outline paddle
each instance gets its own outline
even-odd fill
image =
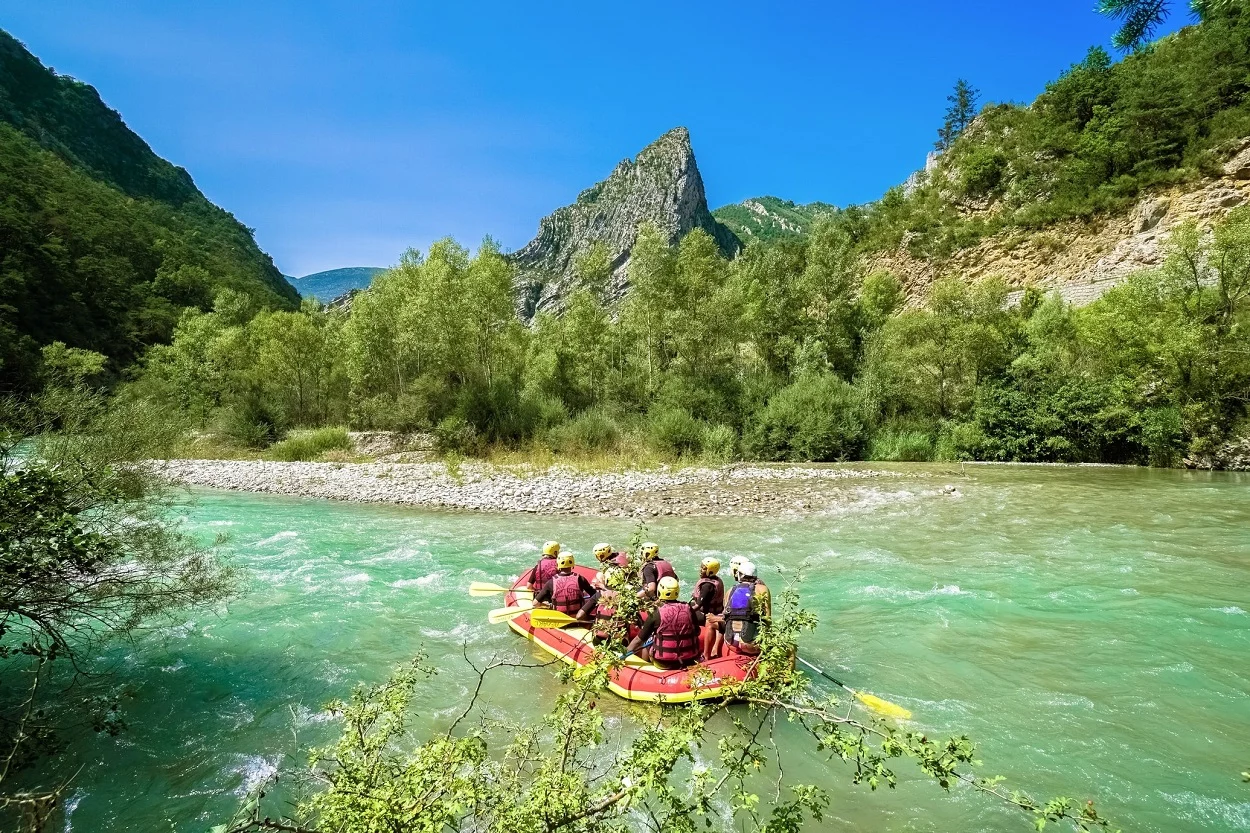
[[[505,587],[485,582],[472,582],[469,589],[470,596],[475,597],[482,597],[496,595],[509,592],[513,592],[519,595],[532,595],[532,591],[527,588],[515,588]]]
[[[849,692],[862,703],[872,709],[882,714],[901,719],[910,719],[912,714],[909,710],[870,694],[863,693],[851,688],[805,660],[796,657],[797,661],[801,663],[809,669]]]
[[[494,609],[488,612],[488,622],[492,624],[496,624],[507,621],[521,614],[531,612],[533,609],[529,607],[514,606]]]
[[[536,628],[558,628],[575,623],[590,624],[590,620],[580,620],[559,611],[541,608],[529,609],[531,614],[530,619],[531,625]]]

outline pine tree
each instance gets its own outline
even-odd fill
[[[938,130],[939,138],[935,145],[935,149],[941,152],[947,150],[975,117],[979,91],[975,89],[964,79],[958,79],[952,94],[947,97],[948,105],[942,127]]]

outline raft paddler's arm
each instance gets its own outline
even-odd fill
[[[597,605],[600,597],[600,591],[592,586],[586,579],[579,574],[579,586],[583,594],[587,598],[580,610],[577,618],[582,619],[588,618]]]
[[[705,614],[699,608],[692,604],[691,607],[691,615],[693,623],[696,627],[701,627],[706,624],[707,618]]]
[[[545,585],[539,590],[534,597],[534,605],[545,605],[549,603],[554,596],[554,579],[549,579]]]

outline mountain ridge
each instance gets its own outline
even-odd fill
[[[697,227],[712,235],[725,255],[733,255],[742,244],[729,228],[715,219],[708,208],[705,191],[686,127],[673,128],[642,149],[633,159],[627,158],[618,163],[608,177],[583,190],[572,204],[563,206],[540,220],[538,233],[526,246],[509,256],[517,268],[516,287],[519,313],[527,320],[543,309],[560,309],[569,293],[581,283],[576,271],[576,259],[597,243],[606,247],[610,265],[608,296],[614,300],[622,296],[627,289],[629,257],[641,223],[651,222],[674,243]]]
[[[329,303],[353,291],[367,288],[375,277],[386,270],[384,267],[356,266],[325,270],[298,277],[284,276],[291,285],[305,298],[312,297],[323,303]]]

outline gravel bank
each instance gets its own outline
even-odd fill
[[[289,463],[256,461],[174,460],[158,464],[171,481],[187,485],[358,502],[510,512],[618,517],[705,516],[794,516],[832,513],[890,502],[921,494],[943,492],[943,487],[924,474],[810,466],[771,467],[740,464],[718,468],[690,468],[584,474],[562,466],[543,470],[464,463],[457,478],[441,463]]]

